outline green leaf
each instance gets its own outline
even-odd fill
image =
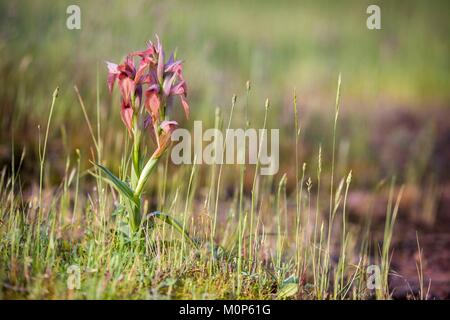
[[[282,283],[277,293],[277,297],[280,299],[285,299],[295,295],[298,291],[298,279],[296,276],[292,275],[291,276],[285,279]]]
[[[283,299],[288,298],[295,295],[298,291],[298,284],[290,283],[283,285],[279,290],[277,294],[277,296],[279,299]]]
[[[138,201],[134,196],[134,194],[132,190],[128,185],[113,174],[110,170],[103,166],[99,164],[95,164],[106,176],[105,180],[106,180],[112,184],[121,194],[127,198],[132,202],[137,205],[139,205]]]
[[[285,285],[291,283],[298,284],[299,282],[299,281],[298,277],[294,275],[290,275],[289,277],[283,280],[282,285]]]
[[[111,216],[113,217],[120,216],[124,214],[125,210],[124,206],[120,205],[118,205],[112,213]]]
[[[127,239],[130,239],[131,237],[131,233],[130,228],[128,224],[123,222],[119,222],[117,226],[117,230],[123,234]]]
[[[181,224],[175,220],[175,219],[168,215],[159,211],[155,211],[147,215],[147,218],[150,218],[155,217],[174,227],[177,231],[181,233],[185,238],[193,247],[197,248],[197,244],[190,237],[187,231],[183,228]]]

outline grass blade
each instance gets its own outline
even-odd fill
[[[137,199],[134,196],[133,190],[124,182],[114,175],[110,170],[103,166],[99,164],[95,164],[106,175],[106,180],[116,187],[116,188],[120,193],[126,197],[132,202],[137,205],[139,204]]]
[[[147,215],[147,218],[150,218],[155,217],[174,227],[177,231],[181,233],[185,238],[193,247],[197,248],[197,244],[194,241],[189,235],[187,231],[184,229],[180,223],[170,216],[166,214],[159,211],[155,211]]]

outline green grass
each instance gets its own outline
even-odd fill
[[[0,163],[0,298],[122,299],[346,299],[389,298],[388,278],[390,271],[392,237],[402,192],[393,184],[377,183],[390,178],[373,159],[374,152],[369,145],[370,132],[366,125],[383,105],[420,110],[430,106],[448,106],[448,4],[442,0],[430,5],[424,1],[381,1],[383,30],[370,32],[365,27],[367,1],[346,1],[339,5],[331,1],[284,1],[281,6],[267,1],[229,2],[171,1],[160,3],[137,1],[130,6],[123,2],[90,1],[81,3],[82,31],[67,31],[65,10],[70,1],[47,2],[26,0],[0,4],[0,84],[1,118]],[[124,53],[141,47],[158,32],[167,48],[177,48],[184,61],[193,120],[201,119],[206,126],[224,129],[232,127],[280,128],[281,168],[276,176],[259,176],[259,166],[198,165],[174,167],[166,156],[160,160],[145,190],[143,212],[161,211],[172,215],[196,242],[193,246],[172,227],[156,219],[134,239],[122,234],[126,218],[119,194],[100,177],[103,173],[90,162],[102,163],[122,179],[132,160],[122,155],[133,149],[125,129],[121,127],[117,94],[107,96],[105,60],[119,61]],[[347,197],[354,187],[390,193],[382,235],[367,221],[361,224],[348,221]],[[431,180],[427,167],[430,152],[420,147],[434,138],[432,126],[415,145],[420,155],[409,160],[407,172],[396,172],[400,186],[404,181],[420,185],[424,177]],[[368,289],[366,267],[374,263],[381,267],[381,287],[375,291]],[[437,188],[425,188],[427,215],[436,205]],[[67,288],[72,266],[80,270],[80,289]],[[336,75],[343,72],[341,103],[337,93],[335,102]],[[421,284],[420,297],[424,298],[422,260],[417,267]],[[57,99],[48,97],[57,85],[60,91]],[[189,129],[191,121],[182,124]]]
[[[25,196],[21,187],[20,167],[12,166],[12,175],[2,170],[0,196],[0,249],[2,298],[91,299],[163,299],[167,298],[184,299],[364,299],[374,295],[365,285],[367,265],[379,261],[383,274],[382,286],[376,293],[376,297],[383,299],[390,297],[387,279],[389,271],[391,237],[398,208],[398,199],[394,209],[391,200],[388,206],[382,253],[369,252],[365,245],[369,240],[369,234],[346,227],[345,206],[351,178],[344,176],[336,189],[321,193],[321,178],[322,154],[319,150],[319,169],[316,179],[312,178],[315,173],[302,166],[302,180],[297,192],[290,196],[286,191],[286,174],[280,180],[254,172],[251,195],[245,195],[243,189],[247,166],[208,168],[211,183],[206,190],[199,189],[197,165],[179,167],[174,173],[167,174],[171,169],[161,160],[158,169],[162,178],[155,190],[148,189],[147,202],[156,199],[157,203],[145,203],[144,208],[155,207],[174,216],[190,234],[196,245],[192,245],[169,225],[154,221],[156,227],[147,227],[131,237],[121,232],[126,213],[118,207],[119,195],[97,175],[93,178],[85,172],[80,172],[80,158],[73,164],[67,156],[65,175],[58,187],[41,183],[35,192]],[[58,105],[56,90],[51,105],[46,132],[42,142],[40,181],[45,181],[46,149],[53,111]],[[239,176],[232,196],[228,201],[222,191],[221,176],[234,172]],[[80,269],[80,289],[71,289],[67,284],[72,278],[69,272],[73,266]],[[232,124],[236,98],[233,99],[227,127]],[[313,184],[317,185],[316,201],[312,200],[311,189]],[[266,120],[272,112],[270,104],[266,102]],[[336,125],[338,121],[339,92],[336,101]],[[308,177],[307,193],[303,192],[304,177]],[[340,257],[337,263],[332,261],[331,256],[336,253]],[[222,116],[218,114],[216,122],[221,129]],[[323,199],[330,197],[330,209]],[[331,138],[337,140],[336,126]],[[271,191],[274,184],[278,185],[276,194]],[[97,144],[102,146],[102,137],[98,136]],[[97,156],[105,159],[106,155],[100,152]],[[331,248],[335,245],[339,248],[334,252]],[[162,198],[151,195],[165,194]],[[293,201],[295,209],[289,209]]]

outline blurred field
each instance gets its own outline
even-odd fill
[[[169,1],[161,2],[135,1],[131,6],[124,2],[92,1],[80,2],[82,14],[82,29],[71,31],[65,28],[65,9],[71,1],[60,1],[50,4],[45,1],[2,2],[0,49],[2,57],[0,99],[4,116],[1,121],[1,159],[7,163],[13,122],[16,133],[17,153],[25,144],[32,152],[38,125],[45,122],[50,94],[56,85],[60,86],[61,95],[55,118],[58,127],[63,125],[69,137],[66,148],[87,150],[89,141],[84,135],[82,115],[72,87],[77,84],[90,112],[94,110],[97,74],[99,78],[104,127],[120,127],[116,111],[120,107],[107,96],[104,60],[119,61],[128,51],[144,47],[147,40],[158,32],[167,48],[178,49],[186,63],[186,70],[194,118],[213,122],[215,107],[219,106],[227,113],[231,96],[236,92],[241,103],[244,99],[246,81],[251,80],[250,112],[254,126],[262,122],[261,113],[265,98],[270,98],[273,112],[270,117],[271,126],[282,128],[282,139],[287,146],[293,137],[292,105],[293,89],[297,90],[301,118],[306,128],[304,138],[304,158],[309,158],[319,142],[327,146],[330,130],[325,129],[333,117],[333,102],[337,76],[340,71],[343,77],[342,117],[347,118],[341,137],[350,144],[348,158],[355,170],[361,169],[371,176],[371,182],[383,177],[387,173],[376,169],[384,159],[377,157],[370,143],[379,124],[373,120],[381,115],[395,113],[398,108],[421,111],[419,127],[426,127],[428,112],[447,111],[450,99],[449,82],[448,4],[444,1],[410,1],[382,2],[382,30],[372,31],[365,27],[367,1],[345,1],[338,4],[333,1],[284,1],[279,5],[266,1],[229,1],[226,5],[218,1]],[[55,150],[63,145],[60,134],[54,132]],[[403,171],[406,165],[402,163],[392,169]],[[282,156],[284,168],[292,163]]]
[[[105,60],[120,62],[125,54],[145,47],[146,41],[158,34],[167,50],[175,50],[185,62],[184,71],[188,86],[192,118],[183,122],[182,113],[177,111],[177,118],[188,129],[194,120],[204,120],[204,127],[213,126],[216,107],[227,119],[233,94],[238,96],[233,127],[243,126],[247,80],[252,84],[248,99],[250,126],[262,127],[265,98],[270,100],[269,127],[280,129],[281,167],[278,175],[263,182],[268,203],[261,210],[270,227],[273,212],[278,211],[280,196],[276,194],[282,175],[287,174],[284,226],[288,225],[296,183],[296,161],[293,151],[295,140],[293,97],[296,90],[301,128],[299,163],[308,162],[307,178],[316,176],[319,145],[323,151],[323,189],[329,187],[335,97],[338,74],[342,74],[341,111],[337,130],[336,179],[345,178],[351,168],[353,177],[347,205],[359,233],[369,211],[376,230],[382,230],[389,190],[378,188],[380,181],[388,181],[396,175],[396,183],[406,186],[400,206],[400,229],[405,238],[394,240],[404,250],[397,268],[404,270],[404,261],[415,255],[415,229],[422,228],[432,252],[435,234],[444,238],[438,244],[448,243],[449,230],[441,226],[450,220],[450,194],[448,164],[450,160],[450,55],[448,1],[244,1],[78,1],[82,18],[81,30],[67,30],[65,9],[74,1],[21,0],[0,2],[0,170],[5,166],[8,174],[20,164],[22,151],[27,150],[21,168],[21,202],[33,201],[39,181],[38,146],[48,117],[52,91],[59,85],[60,91],[50,132],[44,185],[47,199],[65,183],[78,158],[76,149],[80,150],[81,193],[84,197],[79,208],[90,214],[90,192],[97,192],[94,179],[88,176],[93,145],[73,86],[78,87],[91,119],[96,119],[96,103],[100,106],[104,161],[111,168],[118,168],[127,134],[119,118],[119,101],[117,91],[111,97],[107,90]],[[191,167],[174,168],[168,182],[167,201],[160,204],[162,179],[151,181],[149,201],[151,207],[168,206],[169,197],[180,213],[184,204],[177,198],[180,181],[188,181]],[[236,205],[239,184],[236,179],[239,167],[226,167],[222,183],[220,209],[234,219],[235,213],[231,208]],[[210,168],[203,166],[195,179],[192,194],[185,195],[189,208],[199,209],[209,188]],[[381,7],[382,30],[367,30],[366,25],[366,7],[374,2]],[[438,273],[444,296],[449,294],[450,282],[444,263],[436,262]],[[243,178],[243,193],[248,197],[252,189],[253,173],[251,167]],[[198,233],[207,233],[202,214],[196,213]],[[267,298],[268,292],[249,290],[248,297]],[[327,213],[327,197],[315,204]],[[223,287],[219,297],[227,297],[228,287]],[[415,277],[413,262],[412,271],[406,267],[408,276]],[[72,231],[72,237],[79,237],[80,228]],[[122,296],[111,289],[108,297]],[[264,279],[264,285],[270,286],[272,280]],[[101,212],[112,210],[108,204]],[[81,247],[90,242],[83,238]],[[87,297],[97,297],[93,290]],[[187,297],[200,297],[194,292]],[[164,174],[160,167],[158,177]],[[314,179],[313,198],[316,193]]]

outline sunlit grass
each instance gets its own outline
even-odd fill
[[[99,171],[94,181],[80,169],[80,151],[74,163],[67,156],[66,173],[58,187],[42,183],[36,191],[25,197],[20,182],[20,168],[14,168],[11,175],[2,170],[0,196],[1,244],[0,248],[2,293],[4,298],[116,298],[141,299],[189,298],[220,299],[226,298],[247,299],[364,299],[374,296],[384,299],[389,297],[388,280],[390,257],[390,246],[400,195],[394,207],[391,200],[388,206],[382,251],[368,252],[370,236],[363,230],[347,226],[345,206],[351,182],[350,174],[339,178],[339,184],[327,192],[321,188],[321,169],[325,156],[319,148],[318,172],[310,171],[306,163],[296,170],[302,177],[294,194],[288,194],[286,188],[286,175],[271,177],[259,175],[258,168],[252,173],[253,185],[251,194],[244,194],[244,178],[250,166],[242,165],[238,168],[222,166],[207,168],[210,185],[207,189],[199,189],[197,163],[189,167],[169,168],[166,161],[160,161],[157,189],[149,188],[144,208],[155,207],[174,216],[191,235],[196,245],[192,246],[170,226],[163,224],[157,228],[146,228],[139,239],[127,236],[121,230],[126,213],[118,204],[118,194],[101,180]],[[366,267],[373,263],[379,263],[382,271],[381,287],[375,292],[368,289]],[[238,174],[231,198],[227,199],[222,189],[221,177],[226,174]],[[70,289],[67,284],[70,266],[80,267],[80,289]],[[223,122],[221,113],[216,114],[216,126],[222,129],[224,122],[231,126],[236,100],[234,96],[228,120]],[[42,143],[46,146],[51,117],[56,98],[55,93],[51,106],[47,130]],[[45,181],[45,146],[41,155],[41,181]],[[89,156],[106,159],[107,155],[99,151]],[[266,101],[265,118],[271,115],[270,103]],[[338,122],[339,92],[336,101],[336,126]],[[336,127],[332,131],[332,139],[338,139]],[[176,170],[176,174],[167,174],[167,169]],[[315,185],[318,191],[314,194],[310,194]],[[321,199],[329,196],[329,204]],[[339,257],[337,261],[332,260],[331,255]],[[96,144],[101,145],[101,135]]]
[[[401,172],[387,160],[383,165],[393,170],[383,170],[374,158],[368,125],[373,115],[398,106],[419,110],[430,105],[445,106],[449,99],[447,2],[441,1],[432,6],[415,0],[404,10],[402,3],[383,2],[382,30],[375,33],[364,28],[366,1],[349,1],[339,6],[329,1],[286,2],[282,6],[262,1],[219,3],[169,1],[161,4],[139,1],[129,8],[124,2],[108,3],[110,14],[98,18],[106,2],[91,2],[82,4],[83,30],[69,32],[64,27],[66,0],[50,5],[40,1],[0,3],[1,28],[0,97],[2,104],[0,151],[0,235],[0,298],[138,298],[325,299],[387,299],[392,293],[389,289],[394,227],[404,193],[418,186],[423,202],[416,206],[428,226],[434,224],[439,190],[436,174],[428,168],[438,132],[429,118],[411,146],[414,152]],[[259,165],[187,165],[175,167],[167,155],[162,157],[144,189],[142,212],[168,212],[190,236],[181,238],[179,230],[156,220],[157,228],[144,228],[137,239],[123,235],[127,222],[120,195],[100,178],[105,175],[91,162],[103,164],[124,181],[133,162],[127,155],[134,148],[125,129],[120,129],[116,96],[108,98],[100,65],[107,59],[121,60],[120,52],[139,46],[158,31],[172,48],[177,45],[185,60],[194,119],[203,120],[204,126],[222,129],[233,127],[280,128],[282,165],[279,174],[268,177],[259,175]],[[347,200],[354,186],[371,192],[388,194],[384,231],[375,235],[370,219],[373,203],[369,203],[362,223],[349,222]],[[367,266],[374,264],[381,267],[380,289],[367,289]],[[429,295],[422,264],[422,250],[417,239],[420,260],[417,264],[421,299]],[[72,291],[67,284],[71,265],[81,268],[81,288]],[[339,108],[339,93],[334,101],[335,75],[344,70],[343,108]],[[48,96],[59,84],[59,98]],[[394,172],[399,178],[387,184]]]

